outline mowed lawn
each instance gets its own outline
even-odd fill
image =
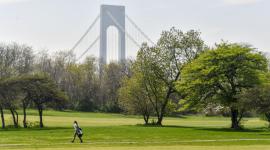
[[[81,150],[85,149],[94,150],[154,150],[160,149],[163,150],[173,150],[177,149],[186,150],[259,150],[270,150],[270,130],[267,129],[267,123],[257,118],[245,118],[244,121],[245,130],[239,131],[234,131],[229,128],[230,122],[230,118],[218,117],[186,116],[179,118],[165,118],[163,127],[153,127],[140,125],[143,123],[139,116],[128,116],[116,114],[91,113],[69,112],[44,111],[44,122],[46,127],[43,129],[36,128],[22,129],[24,128],[14,129],[10,128],[4,130],[0,130],[0,149],[42,149],[46,150],[53,149],[59,150],[74,149]],[[71,143],[73,133],[73,129],[72,125],[74,120],[78,121],[84,132],[84,143],[79,143],[77,139],[76,143]],[[28,120],[32,122],[38,121],[37,112],[32,110],[28,112]],[[11,124],[11,116],[6,115],[7,123]]]

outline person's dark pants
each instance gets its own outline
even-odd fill
[[[83,142],[82,139],[82,135],[80,135],[76,132],[74,133],[74,137],[72,141],[73,143],[76,137],[77,135],[78,137],[79,138],[81,143]]]

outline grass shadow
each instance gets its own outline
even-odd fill
[[[36,131],[51,130],[64,130],[69,129],[73,130],[73,128],[67,127],[48,127],[38,128],[40,127],[25,128],[21,127],[17,128],[11,127],[13,128],[8,128],[0,129],[0,131]]]
[[[142,127],[152,127],[169,128],[175,128],[190,129],[206,131],[221,132],[261,132],[270,131],[268,128],[263,128],[265,127],[259,128],[254,128],[250,129],[246,128],[239,129],[235,130],[237,129],[232,129],[228,127],[228,128],[206,127],[200,127],[186,126],[170,125],[165,125],[161,126],[155,125],[150,125],[138,124],[135,126]],[[269,134],[270,136],[270,133]]]
[[[266,131],[262,129],[264,128],[257,128],[249,129],[245,128],[239,129],[223,128],[204,128],[200,127],[196,129],[199,130],[211,131],[218,132],[264,132]]]

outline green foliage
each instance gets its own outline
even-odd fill
[[[221,43],[215,48],[204,52],[196,59],[189,64],[184,67],[182,76],[182,80],[178,82],[178,90],[186,93],[186,99],[193,104],[195,104],[190,106],[199,105],[215,104],[219,104],[222,106],[231,108],[232,110],[237,111],[240,109],[241,102],[238,97],[243,90],[252,88],[262,83],[261,76],[266,72],[267,68],[267,61],[265,57],[260,53],[256,51],[251,47],[246,45],[236,44]]]
[[[218,44],[216,49],[209,50],[200,55],[200,56],[191,63],[185,66],[182,77],[182,82],[178,82],[178,88],[180,91],[184,91],[188,92],[187,98],[191,99],[194,102],[204,102],[208,103],[209,101],[214,102],[218,102],[226,106],[231,106],[235,101],[235,97],[242,89],[251,88],[261,83],[260,77],[266,70],[267,61],[263,55],[255,51],[251,47],[244,45],[223,43],[219,45]]]
[[[263,77],[262,75],[263,83],[263,84],[247,90],[244,90],[239,97],[240,97],[240,100],[245,102],[245,103],[244,107],[247,109],[252,109],[256,111],[258,113],[264,116],[261,118],[269,122],[269,128],[270,126],[270,86],[269,73],[266,73]]]
[[[32,121],[34,122],[28,121],[26,122],[27,128],[38,128],[39,126],[39,122],[37,121]]]
[[[103,85],[103,89],[102,90],[106,91],[103,96],[104,96],[105,111],[108,112],[116,112],[118,113],[122,111],[119,104],[118,90],[121,86],[121,81],[126,74],[125,73],[126,66],[122,63],[113,63],[113,62],[104,67],[103,81],[104,79]]]
[[[13,119],[14,125],[16,127],[18,127],[18,114],[16,110],[19,106],[22,103],[24,112],[29,104],[29,103],[33,103],[38,108],[40,116],[40,127],[43,127],[42,118],[42,114],[43,108],[45,104],[54,103],[54,106],[60,107],[66,103],[67,99],[66,95],[61,91],[58,88],[54,82],[46,76],[42,75],[23,75],[19,76],[16,76],[0,80],[0,87],[1,91],[0,94],[2,99],[1,104],[2,108],[7,108],[11,111]],[[26,118],[26,114],[24,114],[24,127],[27,127]],[[1,112],[2,120],[2,126],[4,129],[4,123],[3,112]]]
[[[145,124],[148,124],[149,116],[153,114],[153,108],[149,99],[149,98],[153,98],[151,97],[150,96],[145,88],[143,77],[141,72],[136,72],[135,68],[133,74],[130,78],[128,77],[124,78],[122,81],[122,85],[118,92],[119,94],[119,101],[121,108],[130,114],[138,114],[143,116],[145,121]]]
[[[181,99],[181,94],[177,93],[175,87],[175,82],[181,79],[181,75],[182,69],[185,64],[189,62],[193,59],[197,57],[197,55],[203,51],[205,47],[203,40],[200,37],[200,33],[196,31],[191,30],[185,33],[175,28],[172,28],[168,31],[163,31],[160,38],[155,46],[150,47],[146,44],[142,45],[140,50],[137,55],[137,58],[135,62],[136,73],[139,72],[142,76],[142,81],[144,90],[147,94],[147,100],[151,103],[154,110],[157,120],[157,124],[161,126],[163,118],[166,113],[168,114],[176,109],[179,99]]]

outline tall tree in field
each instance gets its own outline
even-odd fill
[[[135,71],[131,77],[126,77],[122,80],[122,84],[120,89],[118,90],[119,100],[120,105],[123,110],[130,114],[142,115],[144,120],[145,124],[149,124],[149,118],[153,113],[152,105],[151,104],[149,98],[150,98],[146,90],[145,89],[143,81],[143,77],[141,73],[134,70]]]
[[[267,70],[267,61],[265,57],[260,53],[256,51],[251,47],[246,45],[222,43],[218,45],[217,44],[216,48],[206,51],[191,63],[186,65],[184,68],[181,82],[178,85],[178,89],[186,91],[187,95],[186,99],[190,100],[196,104],[200,103],[202,104],[217,103],[221,105],[230,109],[231,115],[231,128],[236,129],[240,128],[240,121],[241,121],[243,112],[240,111],[239,101],[239,95],[243,90],[248,89],[260,84],[260,75]]]
[[[11,84],[9,79],[5,79],[0,81],[0,90],[1,106],[1,110],[2,128],[5,128],[5,123],[3,111],[4,106],[5,108],[10,110],[12,117],[12,118],[14,125],[15,128],[18,128],[18,114],[16,110],[18,102],[17,99],[17,87],[16,87]]]
[[[37,76],[32,76],[24,78],[25,81],[28,81],[26,82],[21,82],[23,83],[27,83],[23,89],[24,89],[27,95],[26,99],[30,100],[31,101],[34,103],[38,111],[40,120],[40,128],[42,128],[44,126],[43,121],[43,112],[45,105],[45,104],[60,101],[66,101],[67,98],[66,97],[63,92],[62,92],[58,89],[56,85],[52,80],[47,77],[43,76],[41,76],[35,75]]]
[[[12,78],[10,81],[8,78],[14,77],[18,76],[22,74],[26,74],[31,72],[33,68],[33,57],[34,57],[33,53],[32,48],[26,45],[20,45],[16,43],[11,43],[13,44],[0,44],[0,79],[3,84],[1,85],[2,89],[0,93],[0,109],[9,109],[11,112],[15,128],[16,127],[18,126],[18,114],[15,108],[19,107],[18,102],[19,97],[17,96],[20,96],[17,90],[19,88],[10,84],[14,84],[15,78]],[[4,113],[3,115],[4,112],[0,110],[1,114],[3,128],[5,126]]]
[[[157,118],[157,124],[162,126],[162,121],[167,109],[168,104],[171,100],[173,95],[176,91],[175,85],[176,81],[181,80],[181,74],[183,66],[187,63],[196,58],[199,53],[202,52],[205,46],[203,41],[200,37],[200,33],[196,31],[192,30],[185,33],[175,28],[172,28],[168,31],[162,32],[161,37],[158,42],[154,47],[150,47],[146,45],[142,46],[138,54],[137,58],[141,65],[141,71],[144,77],[144,81],[146,89],[149,93],[155,97],[152,101],[153,107],[155,111]]]

